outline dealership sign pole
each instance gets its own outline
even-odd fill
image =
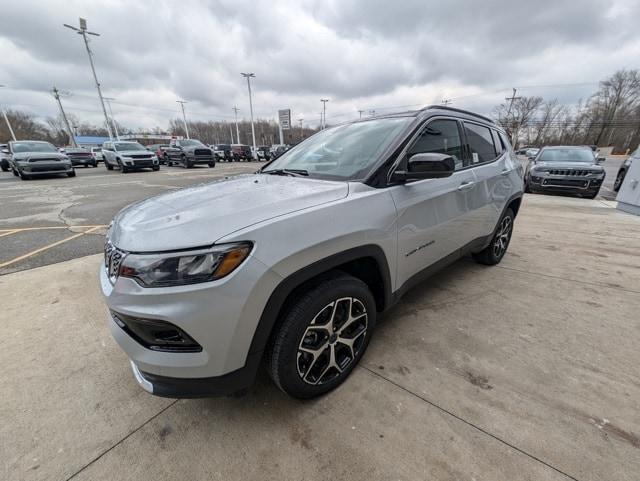
[[[283,132],[285,130],[290,130],[291,126],[291,109],[278,110],[279,124],[280,145],[284,145]]]

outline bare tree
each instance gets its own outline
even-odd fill
[[[515,100],[511,106],[507,103],[503,103],[494,109],[494,115],[498,123],[504,127],[511,139],[512,144],[517,148],[520,142],[520,137],[522,130],[536,114],[543,103],[542,97],[528,97],[524,96]]]

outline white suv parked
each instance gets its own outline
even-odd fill
[[[485,117],[439,105],[418,111],[360,120],[320,131],[253,174],[243,175],[160,195],[124,209],[114,220],[107,234],[104,265],[100,271],[101,286],[109,309],[111,333],[130,358],[136,379],[145,390],[164,397],[195,397],[237,393],[251,386],[260,363],[264,363],[277,386],[293,397],[308,398],[323,394],[343,382],[362,356],[372,336],[378,314],[393,305],[407,289],[441,267],[469,253],[482,264],[498,264],[506,252],[522,197],[523,171],[502,129]]]

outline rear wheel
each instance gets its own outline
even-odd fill
[[[9,167],[3,163],[3,164],[0,165],[0,167],[3,172],[7,172],[9,171]]]
[[[105,159],[105,165],[108,171],[109,170],[113,170],[113,166],[108,162]]]
[[[267,367],[272,378],[278,387],[291,396],[303,399],[316,397],[333,389],[345,381],[364,353],[371,337],[376,321],[376,307],[374,298],[367,285],[358,279],[340,272],[297,295],[284,315],[284,320],[271,339],[267,354]]]
[[[482,251],[473,254],[473,258],[479,263],[487,265],[494,265],[499,263],[504,256],[509,245],[513,229],[514,214],[512,210],[508,208],[499,223],[495,233],[489,245]]]
[[[158,166],[153,166],[152,169],[154,171],[159,171],[160,169],[160,167]]]
[[[209,162],[208,165],[209,168],[214,168],[215,166],[215,162]]]
[[[23,181],[30,180],[31,178],[31,176],[21,171],[19,171],[19,176]]]
[[[70,177],[75,177],[76,175],[76,174],[75,170],[71,170],[73,171],[67,173],[67,176]]]
[[[624,180],[625,174],[624,170],[618,173],[616,178],[614,182],[613,191],[618,192]]]

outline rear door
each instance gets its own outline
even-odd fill
[[[457,119],[446,117],[430,118],[402,155],[398,168],[405,169],[407,158],[417,153],[442,153],[452,156],[455,161],[456,171],[449,178],[420,180],[390,187],[390,191],[398,212],[398,254],[397,285],[401,286],[412,276],[450,254],[454,254],[463,246],[472,240],[469,230],[469,204],[476,188],[474,172],[469,167],[468,156],[465,155],[462,126]]]
[[[475,238],[483,237],[491,234],[496,226],[504,207],[510,196],[514,191],[510,174],[513,174],[516,167],[506,146],[502,143],[496,130],[482,123],[465,120],[463,123],[471,169],[475,172],[477,187],[468,199],[470,209],[469,218],[470,222],[469,228]]]

